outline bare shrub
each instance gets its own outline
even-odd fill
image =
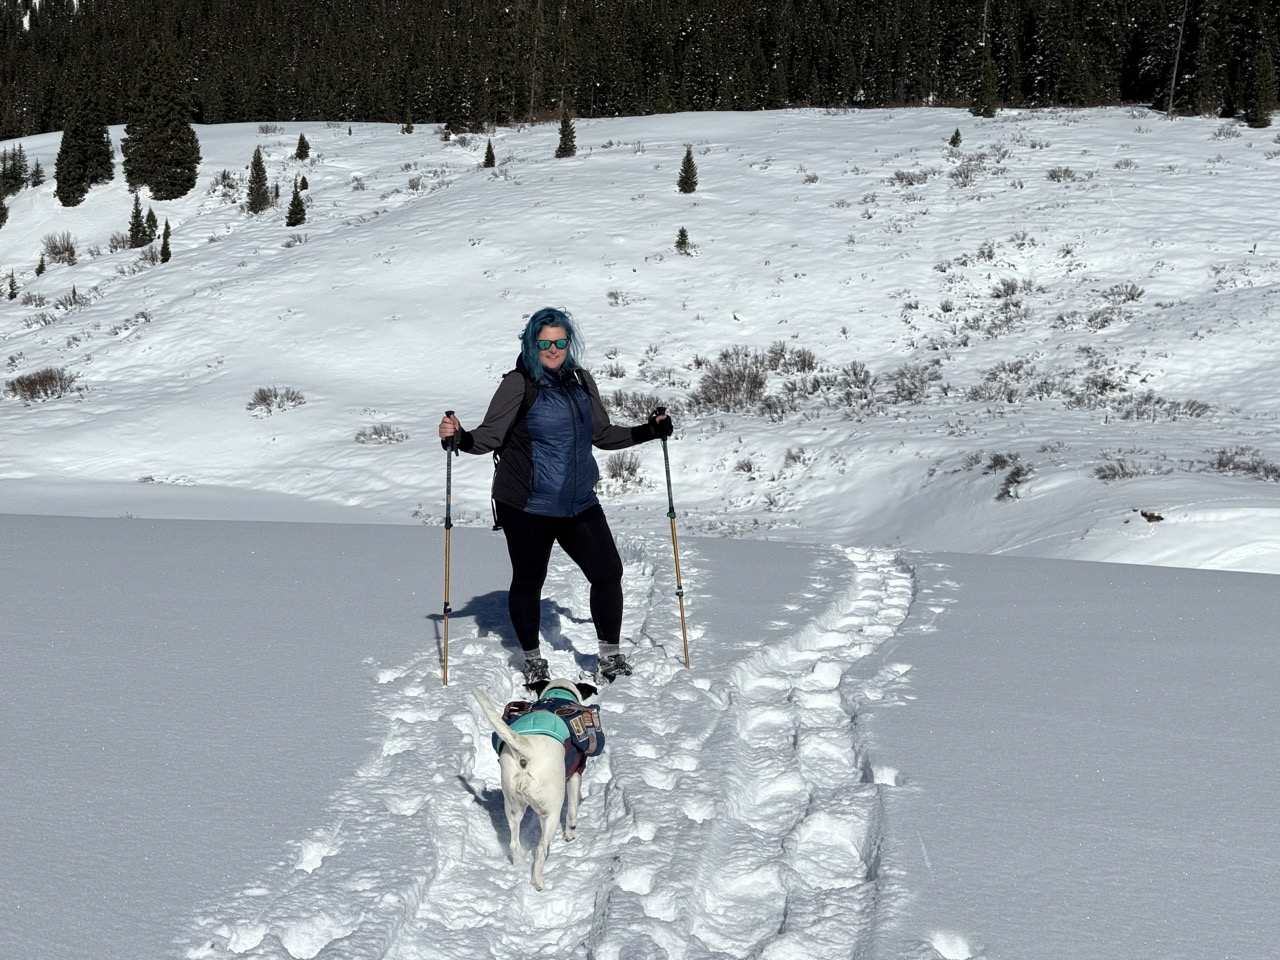
[[[941,380],[941,373],[934,364],[906,363],[885,377],[888,390],[888,398],[892,403],[915,404],[923,403],[927,398],[931,384]]]
[[[46,234],[42,240],[44,256],[50,261],[74,266],[77,261],[76,242],[68,230],[63,232]]]
[[[306,400],[301,392],[292,387],[279,388],[273,387],[261,387],[256,390],[246,407],[254,416],[261,417],[269,416],[276,412],[290,409],[305,404]]]
[[[1122,284],[1115,284],[1103,293],[1104,299],[1113,304],[1118,304],[1137,301],[1144,295],[1145,291],[1132,282]]]
[[[625,483],[636,480],[639,474],[640,462],[639,456],[634,451],[620,451],[612,454],[606,459],[605,470],[607,478]]]
[[[698,386],[689,397],[690,407],[703,412],[751,412],[757,409],[764,397],[767,380],[765,359],[760,353],[741,346],[722,351],[716,360],[708,362]]]
[[[1119,407],[1118,414],[1121,420],[1147,420],[1151,421],[1166,420],[1199,419],[1211,413],[1214,409],[1209,405],[1197,400],[1183,401],[1168,400],[1157,395],[1154,391],[1149,390],[1131,398],[1127,403]]]
[[[996,496],[997,502],[1006,502],[1018,498],[1018,487],[1032,476],[1033,470],[1030,465],[1019,462],[1012,466],[1003,479],[1000,489]]]
[[[1094,469],[1094,476],[1105,482],[1112,482],[1141,476],[1150,472],[1137,465],[1123,459],[1122,458],[1108,460]]]
[[[89,305],[92,301],[90,297],[79,292],[74,285],[69,292],[58,298],[54,302],[54,307],[58,309],[69,310]]]
[[[5,394],[28,403],[58,398],[73,392],[81,392],[74,386],[78,377],[64,368],[47,367],[41,370],[19,376],[5,383]]]
[[[810,459],[805,448],[803,446],[797,449],[788,448],[785,453],[783,463],[783,469],[807,465]]]
[[[976,183],[978,176],[982,169],[980,164],[966,161],[951,172],[950,177],[954,184],[959,187],[969,187]]]
[[[1019,291],[1020,287],[1019,281],[1015,278],[1002,278],[1000,282],[992,289],[991,296],[997,299],[1005,299],[1015,297]]]
[[[922,170],[896,170],[890,179],[890,182],[895,185],[906,186],[920,186],[926,183],[930,177],[930,171]]]
[[[817,359],[813,352],[805,348],[791,348],[783,341],[775,341],[768,349],[765,356],[765,362],[769,369],[775,372],[786,374],[811,372],[818,367]]]
[[[363,444],[393,444],[402,442],[409,439],[409,435],[404,431],[386,424],[377,424],[361,429],[355,436],[355,442]]]
[[[1222,448],[1209,464],[1209,468],[1228,475],[1242,475],[1253,476],[1268,482],[1280,482],[1280,465],[1266,460],[1257,448],[1243,446],[1232,449]]]
[[[619,390],[607,399],[610,406],[621,417],[637,422],[646,420],[657,407],[666,406],[674,413],[676,409],[676,404],[666,403],[656,394],[644,394]]]

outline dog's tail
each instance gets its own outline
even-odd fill
[[[494,705],[484,693],[479,688],[472,688],[472,693],[502,742],[513,751],[519,759],[522,767],[527,763],[529,754],[527,737],[511,729],[503,719]]]

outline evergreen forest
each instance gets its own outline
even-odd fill
[[[1280,5],[1270,0],[757,0],[307,0],[6,0],[0,13],[0,140],[63,128],[76,111],[92,104],[94,124],[124,123],[145,95],[149,43],[157,40],[186,82],[191,122],[306,120],[440,122],[457,131],[555,117],[563,103],[575,116],[592,117],[674,111],[941,104],[970,106],[982,95],[984,112],[999,106],[1095,105],[1135,101],[1184,112],[1232,114],[1247,110],[1250,95],[1274,98]]]

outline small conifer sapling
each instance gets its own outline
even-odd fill
[[[696,164],[693,157],[691,146],[686,146],[686,153],[682,162],[677,184],[679,192],[687,194],[695,192],[698,185],[698,176]]]
[[[128,231],[130,248],[143,248],[148,243],[147,228],[140,202],[140,194],[135,191],[133,195],[133,206]]]
[[[286,216],[285,225],[289,227],[296,227],[306,222],[306,207],[297,185],[295,184]]]
[[[562,107],[559,135],[559,141],[554,156],[558,158],[568,158],[576,155],[576,134],[573,122],[570,118],[568,110]]]
[[[271,198],[265,166],[260,146],[254,152],[251,162],[246,205],[247,212],[251,214],[257,214],[267,209],[271,204]]]

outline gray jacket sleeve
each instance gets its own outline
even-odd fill
[[[478,454],[488,453],[501,447],[519,414],[525,391],[524,375],[517,371],[511,371],[504,376],[490,402],[482,423],[472,431],[462,430],[459,435],[458,449],[463,452]]]
[[[592,402],[593,412],[593,445],[601,449],[614,450],[629,447],[653,438],[653,434],[647,423],[631,427],[620,426],[612,424],[607,411],[600,397],[597,385],[593,377],[584,370],[583,377]]]

